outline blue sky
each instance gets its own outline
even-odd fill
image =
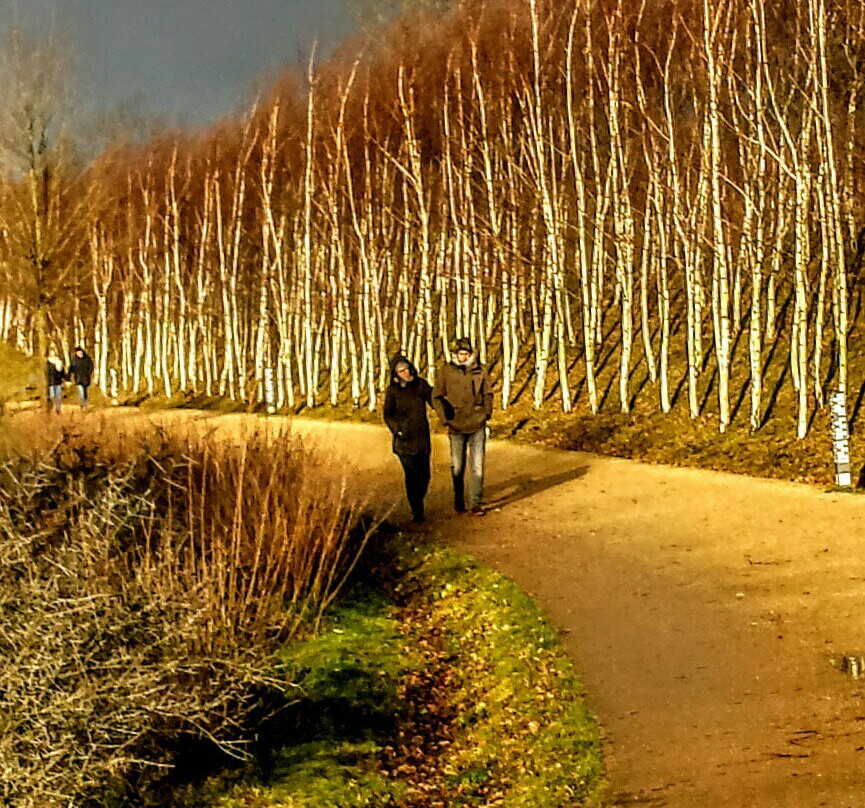
[[[312,43],[317,38],[324,53],[353,30],[356,0],[4,0],[0,0],[0,31],[19,19],[28,30],[45,26],[61,32],[73,49],[78,95],[86,106],[104,110],[133,103],[144,113],[163,116],[177,122],[192,125],[202,124],[246,105],[258,80],[283,66],[306,60]]]

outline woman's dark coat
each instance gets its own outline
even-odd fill
[[[65,381],[66,375],[62,367],[62,366],[58,368],[53,362],[49,361],[46,364],[46,381],[48,386],[51,387],[60,386]]]
[[[386,392],[384,403],[383,412],[385,422],[393,434],[393,452],[398,455],[431,454],[430,430],[426,410],[427,406],[432,406],[432,388],[424,379],[419,378],[413,365],[403,355],[396,355],[391,362],[391,383]],[[405,384],[398,378],[395,371],[396,365],[400,362],[406,362],[412,370],[413,380]]]

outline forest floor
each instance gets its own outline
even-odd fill
[[[455,516],[449,509],[449,478],[444,441],[437,437],[427,537],[467,550],[511,577],[538,600],[563,635],[603,730],[610,805],[814,808],[818,806],[852,806],[860,793],[865,747],[865,693],[862,683],[841,671],[843,655],[865,653],[865,624],[859,607],[865,602],[865,498],[810,486],[621,460],[493,441],[488,456],[487,500],[492,508],[485,517]],[[393,519],[405,520],[400,471],[383,428],[293,419],[293,428],[333,454],[333,466],[356,472],[353,483],[367,489],[371,504],[394,508]],[[198,416],[235,432],[262,421],[239,415]]]
[[[541,410],[533,409],[530,402],[522,401],[503,411],[496,408],[491,426],[493,436],[521,444],[585,452],[647,462],[714,470],[767,478],[830,485],[835,479],[828,408],[811,411],[811,427],[805,439],[796,438],[795,416],[788,400],[776,411],[778,416],[767,421],[757,433],[752,432],[741,418],[723,434],[719,432],[717,418],[712,412],[691,419],[686,408],[680,407],[665,415],[642,400],[628,415],[609,407],[594,415],[581,404],[568,414],[548,402]],[[301,408],[298,414],[305,418],[375,424],[381,424],[381,412],[322,404],[311,410]],[[864,385],[863,395],[850,402],[848,416],[853,425],[850,440],[853,480],[858,478],[865,448],[859,418],[865,399]],[[160,407],[158,399],[147,406]],[[212,409],[208,400],[202,409]]]
[[[540,410],[534,410],[530,401],[521,400],[504,411],[496,408],[491,426],[493,436],[521,444],[585,452],[647,462],[714,470],[798,482],[832,485],[834,470],[828,408],[810,410],[810,429],[805,439],[796,438],[795,403],[782,396],[759,431],[751,432],[740,400],[739,417],[724,434],[719,432],[717,415],[709,411],[692,420],[686,406],[679,406],[667,414],[660,413],[650,400],[638,400],[630,413],[621,413],[611,404],[594,415],[580,402],[572,412],[564,413],[551,401]],[[250,412],[245,403],[212,396],[179,394],[170,400],[159,396],[130,401],[150,411],[178,408],[229,413]],[[310,410],[299,404],[295,415],[313,420],[381,424],[381,411],[341,403],[335,407],[323,403]],[[848,404],[848,419],[851,425],[850,448],[854,483],[859,477],[865,450],[861,420],[865,402],[865,383]],[[263,414],[263,405],[254,411]]]

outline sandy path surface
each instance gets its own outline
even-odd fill
[[[589,702],[603,728],[610,806],[805,808],[858,806],[865,797],[865,707],[863,686],[832,665],[844,653],[865,652],[865,499],[797,485],[492,442],[488,456],[487,497],[492,509],[485,517],[455,516],[450,509],[450,483],[445,440],[438,437],[434,449],[434,473],[425,534],[464,549],[507,574],[535,597],[560,630],[585,684]],[[393,520],[405,523],[409,514],[402,500],[401,472],[384,429],[351,424],[324,424],[296,418],[293,427],[326,450],[378,504],[395,504]],[[248,415],[207,419],[238,432]]]

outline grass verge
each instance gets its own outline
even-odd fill
[[[284,676],[299,686],[299,702],[267,729],[268,746],[253,767],[220,775],[173,794],[173,805],[231,808],[285,808],[483,806],[526,808],[595,805],[601,785],[601,766],[597,726],[582,702],[582,690],[553,630],[530,598],[507,579],[448,549],[413,543],[396,535],[372,552],[365,583],[354,588],[329,615],[319,635],[280,650],[277,661]]]

